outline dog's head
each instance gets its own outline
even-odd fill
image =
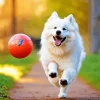
[[[75,35],[75,31],[78,31],[78,26],[72,14],[71,14],[63,19],[60,18],[56,12],[55,13],[54,11],[48,20],[45,25],[44,32],[46,34],[44,34],[46,38],[49,42],[50,43],[52,43],[56,46],[61,46],[63,44],[67,43],[68,41],[72,41],[74,39]]]

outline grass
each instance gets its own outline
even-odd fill
[[[9,77],[5,75],[1,74],[0,75],[0,100],[9,100],[8,91],[11,87],[12,88],[13,85],[15,81],[12,77],[9,76]]]
[[[100,54],[91,54],[93,55],[88,55],[85,60],[80,71],[79,76],[80,77],[82,77],[86,82],[86,83],[90,85],[94,88],[98,90],[100,90]]]
[[[23,73],[27,73],[27,70],[29,70],[34,62],[36,62],[38,58],[36,51],[33,52],[27,57],[23,59],[19,59],[15,58],[10,55],[0,55],[1,56],[0,59],[0,65],[4,65],[5,64],[17,66],[17,69],[19,66],[19,68]]]
[[[12,89],[13,84],[21,77],[27,73],[31,68],[34,63],[38,60],[38,57],[36,52],[34,49],[34,52],[33,52],[27,57],[23,59],[19,59],[15,58],[8,54],[0,54],[0,100],[7,100],[9,99],[8,94],[7,90],[8,91],[11,87]]]

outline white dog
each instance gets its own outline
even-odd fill
[[[44,29],[41,36],[41,49],[39,53],[40,55],[40,60],[43,66],[45,73],[47,76],[50,83],[56,86],[59,86],[60,88],[60,92],[58,96],[60,98],[66,98],[67,96],[67,89],[70,84],[76,76],[81,66],[81,64],[83,60],[85,57],[84,47],[83,46],[83,42],[79,33],[79,29],[77,24],[72,14],[71,14],[63,19],[59,18],[56,12],[53,12],[51,16],[46,23],[44,27]]]

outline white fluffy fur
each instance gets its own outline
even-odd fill
[[[60,92],[58,96],[59,98],[63,98],[67,97],[67,89],[70,84],[76,76],[81,66],[82,62],[85,57],[84,47],[83,46],[83,42],[79,33],[79,29],[77,24],[72,14],[71,14],[65,18],[64,19],[60,19],[57,13],[55,12],[54,11],[46,23],[44,27],[44,29],[41,36],[41,49],[39,53],[40,55],[40,60],[42,64],[46,75],[51,84],[55,85],[60,87]],[[56,36],[56,30],[60,30],[61,32],[61,37],[67,37],[66,39],[60,46],[56,46],[54,43],[53,35],[54,36]],[[68,84],[69,85],[63,86],[60,83],[60,81],[61,79],[63,79],[67,80]],[[58,74],[56,78],[52,78],[48,75],[53,72]],[[62,30],[62,29],[64,27],[68,30]],[[56,25],[57,29],[54,29],[54,28]]]

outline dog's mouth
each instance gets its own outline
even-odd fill
[[[63,38],[59,36],[54,36],[56,37],[53,36],[55,43],[56,46],[60,46],[66,39],[66,37]]]

